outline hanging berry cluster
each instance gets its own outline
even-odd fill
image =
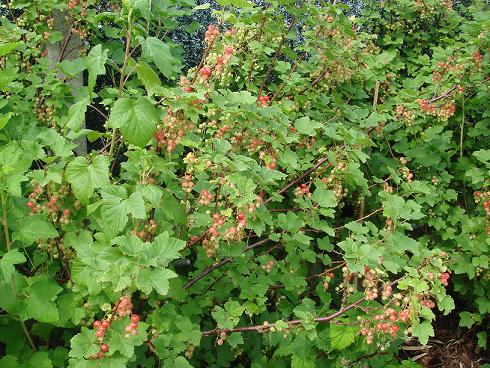
[[[70,221],[71,210],[63,206],[62,200],[69,195],[70,191],[68,186],[64,185],[56,192],[50,189],[49,186],[43,187],[34,183],[36,188],[29,195],[29,200],[26,205],[31,210],[30,214],[33,215],[40,213],[47,212],[49,218],[54,222],[58,222],[62,224],[68,224]]]
[[[129,317],[129,322],[125,329],[125,338],[138,334],[137,330],[140,318],[138,314],[132,313],[133,307],[130,296],[126,295],[120,298],[114,309],[114,313],[109,315],[108,318],[100,320],[95,320],[93,323],[94,330],[100,344],[100,351],[91,357],[93,359],[100,359],[105,357],[105,355],[109,350],[108,344],[103,342],[106,335],[109,330],[112,323],[115,319]]]
[[[429,115],[433,116],[443,121],[447,120],[455,114],[456,110],[456,106],[454,101],[445,101],[434,103],[427,99],[419,99],[418,101],[420,109],[425,113]]]
[[[339,162],[331,171],[328,176],[321,179],[323,183],[325,183],[329,189],[333,190],[337,201],[340,201],[348,195],[348,189],[343,187],[342,174],[346,169],[346,166],[344,162]]]
[[[194,129],[194,124],[185,118],[183,112],[175,112],[171,109],[167,109],[166,114],[161,125],[158,126],[154,136],[155,138],[158,150],[164,147],[166,148],[167,152],[172,152],[177,146],[186,133],[186,131]]]
[[[155,234],[157,229],[157,225],[155,221],[151,218],[143,227],[140,231],[136,228],[135,228],[131,230],[131,234],[145,241],[151,241],[151,240]]]

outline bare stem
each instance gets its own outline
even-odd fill
[[[207,336],[217,334],[224,332],[228,334],[235,332],[264,332],[268,331],[272,327],[274,327],[274,324],[268,325],[261,324],[252,326],[239,327],[232,329],[215,329],[201,332],[203,336]],[[367,299],[363,297],[354,302],[340,309],[336,312],[332,314],[325,316],[315,318],[314,321],[320,323],[324,322],[328,322],[336,318],[350,310],[356,307]],[[290,327],[301,324],[302,320],[298,319],[296,320],[290,320],[285,323]],[[389,285],[392,286],[398,283],[404,277],[402,277],[390,283]]]
[[[130,54],[130,48],[132,29],[132,11],[130,8],[128,15],[128,26],[126,39],[126,43],[124,59],[123,64],[120,70],[120,76],[118,94],[118,99],[121,97],[124,86],[125,79],[124,75],[127,64]],[[109,156],[112,156],[116,144],[117,132],[117,128],[113,128],[112,134],[112,138],[110,147],[109,152]]]
[[[4,232],[7,251],[11,251],[11,243],[8,226],[7,209],[7,200],[6,193],[2,191],[0,194],[0,197],[2,209],[2,221]],[[19,321],[21,325],[23,331],[27,339],[29,344],[34,351],[37,350],[35,345],[24,321],[19,317]],[[19,294],[16,285],[15,280],[12,274],[11,281],[11,285],[13,292],[18,300]]]

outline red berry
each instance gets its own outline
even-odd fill
[[[395,326],[392,326],[391,331],[394,333],[398,332],[399,328],[397,325],[393,325]]]
[[[101,327],[105,329],[106,329],[110,326],[110,322],[107,320],[103,320],[101,323]]]
[[[209,77],[210,76],[212,72],[210,68],[208,67],[203,67],[205,68],[201,68],[199,71],[200,74],[205,77]]]
[[[163,130],[160,129],[155,132],[155,140],[158,142],[160,142],[164,140],[165,136],[165,134]]]
[[[131,317],[131,321],[137,323],[140,319],[139,315],[137,314],[132,314]]]
[[[106,344],[101,344],[100,347],[100,351],[104,353],[109,351],[109,346]]]
[[[63,214],[66,218],[67,217],[70,215],[70,210],[68,209],[64,209]]]
[[[101,327],[101,321],[97,320],[93,322],[93,327],[97,329]]]
[[[100,338],[104,336],[105,333],[104,330],[100,329],[96,331],[96,336]]]
[[[239,212],[237,216],[237,220],[239,221],[243,221],[245,220],[245,216],[243,212]]]
[[[27,204],[27,207],[31,208],[31,209],[35,207],[35,204],[33,202],[29,201]]]

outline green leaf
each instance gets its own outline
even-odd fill
[[[477,342],[478,347],[485,349],[487,348],[487,332],[485,331],[481,331],[476,334],[478,339]]]
[[[136,71],[139,78],[145,87],[147,91],[149,96],[156,94],[162,90],[161,82],[160,79],[150,66],[142,62],[140,62],[136,67]]]
[[[152,289],[153,289],[161,295],[164,296],[168,293],[169,288],[169,284],[168,280],[177,277],[177,274],[168,269],[158,268],[156,269],[144,269],[139,272],[136,283],[137,287],[145,293],[147,294],[151,293]]]
[[[26,260],[25,256],[21,253],[20,253],[18,249],[12,249],[3,255],[0,261],[0,269],[2,277],[4,283],[10,282],[12,276],[15,272],[15,268],[14,265],[24,263]]]
[[[365,128],[378,126],[380,122],[384,122],[388,119],[386,119],[386,115],[373,111],[365,121],[365,122],[359,125],[364,128]]]
[[[331,190],[327,190],[320,188],[316,188],[312,196],[313,201],[315,201],[319,206],[328,208],[332,208],[337,206],[337,201],[334,192]]]
[[[88,79],[88,88],[90,92],[94,89],[97,77],[106,73],[105,64],[107,60],[108,56],[108,49],[102,49],[102,44],[98,44],[90,51],[85,60],[85,64],[89,74]]]
[[[41,277],[34,281],[28,288],[26,292],[28,296],[23,303],[25,308],[19,307],[21,316],[25,320],[33,318],[40,322],[51,323],[59,320],[58,310],[57,305],[53,302],[56,300],[57,296],[63,289],[55,282],[44,277]]]
[[[486,150],[482,149],[481,150],[474,152],[473,155],[480,161],[484,163],[490,163],[490,150]]]
[[[66,127],[75,131],[78,131],[82,126],[82,124],[85,120],[85,116],[87,109],[88,104],[90,103],[90,99],[87,97],[72,105],[69,109],[67,119]]]
[[[162,41],[155,37],[149,37],[142,41],[142,45],[145,57],[153,62],[164,76],[168,79],[172,79],[180,73],[181,69],[181,65],[180,60],[172,55],[170,46]]]
[[[133,99],[125,97],[117,100],[111,110],[109,121],[109,125],[114,128],[119,128],[123,136],[131,143],[137,146],[143,147],[147,145],[155,132],[158,121],[158,115],[156,109],[148,99],[143,97]]]
[[[476,323],[478,323],[482,321],[481,315],[468,312],[469,311],[464,311],[459,314],[460,319],[459,326],[462,327],[470,328]]]
[[[169,262],[180,257],[180,250],[184,249],[186,245],[186,242],[169,236],[168,232],[164,232],[155,238],[151,246],[145,249],[145,253],[150,261],[151,266],[155,266],[166,267],[169,263]]]
[[[95,330],[82,327],[81,332],[74,336],[70,341],[71,345],[71,349],[69,353],[69,357],[80,358],[88,358],[93,355],[100,351],[100,347],[97,341]]]
[[[0,57],[1,57],[10,53],[15,50],[21,45],[24,43],[22,42],[12,42],[8,43],[4,43],[0,44]]]
[[[128,199],[126,189],[123,187],[114,185],[105,187],[101,192],[102,197],[103,199],[101,208],[102,220],[105,229],[112,236],[117,235],[125,226],[128,220],[128,215],[131,214],[133,218],[140,219],[144,219],[146,216],[145,206],[143,198],[140,192],[133,192]]]
[[[358,328],[351,326],[347,326],[334,324],[330,324],[330,342],[332,350],[342,350],[351,345],[355,342],[356,337],[358,334]]]
[[[3,116],[0,116],[0,130],[3,129],[8,122],[12,116],[12,113],[7,113],[9,114],[3,114]]]
[[[13,234],[13,240],[19,240],[24,242],[30,244],[37,240],[43,240],[58,237],[59,235],[52,223],[47,221],[39,216],[31,216],[23,219],[16,225],[16,230]]]
[[[295,124],[294,124],[299,133],[304,134],[311,136],[315,136],[315,129],[321,128],[322,124],[318,122],[310,120],[310,118],[306,116],[300,118],[296,120]]]
[[[384,51],[377,55],[375,59],[375,67],[379,68],[388,64],[394,60],[397,54],[397,50],[395,49],[389,49],[391,50]]]
[[[71,184],[75,195],[80,201],[83,204],[87,204],[90,197],[93,195],[95,188],[101,188],[109,184],[109,159],[105,156],[95,156],[91,164],[85,157],[77,157],[67,165],[65,173],[67,181]]]
[[[434,331],[432,326],[430,322],[426,321],[425,321],[421,323],[413,326],[413,336],[418,337],[419,341],[422,345],[426,345],[428,343],[429,337],[433,337],[434,335]]]

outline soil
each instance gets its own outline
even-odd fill
[[[426,346],[422,346],[415,340],[404,345],[400,351],[400,355],[405,359],[411,359],[426,368],[480,368],[486,363],[490,363],[490,354],[488,350],[483,350],[477,346],[477,332],[483,329],[479,326],[475,326],[471,329],[463,329],[458,326],[458,322],[459,318],[457,313],[452,313],[447,316],[438,316],[435,323],[434,328],[435,336],[431,338]]]

